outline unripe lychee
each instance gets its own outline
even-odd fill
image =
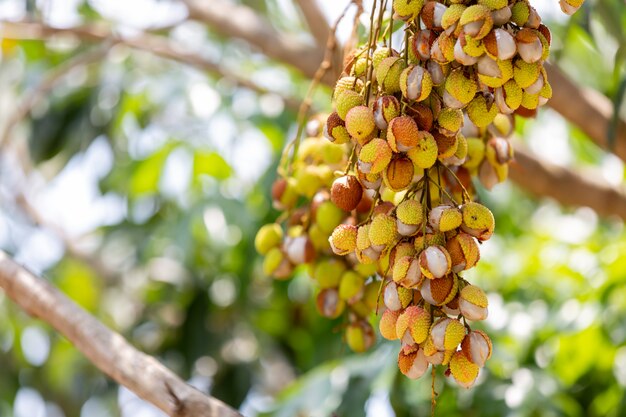
[[[430,279],[442,278],[443,277],[450,272],[451,266],[451,261],[450,256],[445,248],[439,245],[428,246],[419,256],[420,267],[423,275]]]
[[[408,151],[407,155],[416,167],[422,169],[428,169],[434,165],[438,156],[438,146],[436,140],[429,132],[420,131],[418,135],[418,141],[415,147]]]
[[[434,86],[439,86],[444,83],[448,73],[449,73],[450,65],[440,63],[434,60],[428,60],[426,63],[426,67],[431,77]]]
[[[375,138],[363,146],[359,154],[359,167],[360,171],[366,174],[370,173],[374,174],[382,172],[387,166],[391,160],[392,155],[392,151],[386,140]]]
[[[363,80],[353,77],[349,76],[340,78],[337,82],[335,88],[333,92],[333,100],[338,100],[339,96],[345,91],[349,90],[357,93],[361,93],[363,89],[364,85]]]
[[[350,304],[357,300],[361,298],[364,292],[365,286],[364,284],[365,280],[361,275],[354,271],[348,270],[342,274],[340,278],[339,289],[339,296]]]
[[[458,139],[456,134],[449,136],[450,135],[445,135],[440,132],[434,132],[434,137],[436,141],[438,149],[438,158],[443,160],[452,156],[455,154],[458,148]]]
[[[513,77],[518,86],[523,89],[528,87],[535,83],[539,77],[541,73],[541,63],[528,63],[521,58],[517,58],[513,63]]]
[[[460,36],[456,41],[454,48],[454,54],[455,60],[464,65],[465,66],[470,66],[474,65],[478,61],[478,57],[473,56],[467,53],[464,47],[467,43],[467,36]]]
[[[435,1],[428,1],[424,5],[420,16],[427,29],[434,29],[439,30],[443,29],[442,24],[442,20],[447,8],[444,4],[439,3]]]
[[[334,288],[330,288],[321,291],[318,295],[316,299],[316,305],[320,314],[325,317],[330,318],[337,318],[344,311],[345,307],[345,303],[339,296],[338,290]]]
[[[295,179],[291,178],[290,179],[280,178],[273,183],[271,193],[273,201],[273,206],[278,210],[286,210],[291,208],[297,203],[298,195],[295,189]]]
[[[415,56],[421,60],[428,60],[430,56],[431,47],[433,43],[437,38],[437,34],[433,31],[427,29],[418,31],[412,38],[411,46],[411,50]]]
[[[514,57],[517,51],[517,46],[514,37],[506,30],[500,28],[496,28],[491,31],[483,40],[485,50],[489,57],[495,60],[508,60]]]
[[[485,206],[475,202],[470,202],[463,205],[461,209],[463,217],[462,230],[472,236],[473,236],[482,241],[489,239],[493,233],[495,226],[495,220],[490,210]]]
[[[511,20],[512,14],[511,8],[508,5],[496,10],[492,10],[491,14],[493,22],[494,27],[502,26],[506,24]]]
[[[421,66],[411,65],[401,73],[400,80],[400,87],[404,97],[411,101],[421,101],[425,99],[430,95],[433,84],[429,72]]]
[[[369,349],[375,343],[375,335],[372,326],[366,321],[361,320],[350,324],[346,330],[346,342],[352,351],[359,353],[361,353]]]
[[[386,187],[394,192],[398,192],[406,189],[411,185],[414,175],[414,164],[409,158],[403,157],[392,159],[387,168],[383,173],[383,181]]]
[[[312,276],[317,282],[321,289],[332,288],[338,287],[343,273],[347,269],[344,263],[336,258],[327,258],[315,263]]]
[[[485,153],[485,145],[484,141],[480,138],[467,138],[468,154],[463,166],[469,169],[477,168],[483,160]]]
[[[386,95],[378,98],[373,105],[373,111],[376,124],[377,127],[382,130],[387,129],[389,122],[400,115],[400,103],[394,96]]]
[[[584,1],[585,0],[559,0],[560,7],[563,12],[568,15],[573,15],[582,5]]]
[[[420,290],[422,297],[429,303],[436,306],[441,306],[451,301],[457,293],[458,287],[458,282],[456,276],[453,274],[448,274],[442,278],[434,279],[428,279],[424,281]]]
[[[475,39],[482,39],[492,30],[493,22],[491,15],[491,11],[488,7],[481,5],[472,5],[463,11],[458,24],[466,35],[473,37]]]
[[[458,228],[462,222],[462,216],[461,212],[458,208],[448,205],[440,205],[432,208],[428,216],[429,224],[433,229],[435,231],[447,232]]]
[[[415,147],[418,141],[418,135],[419,131],[416,123],[413,118],[406,116],[401,116],[395,118],[390,121],[387,132],[387,140],[391,149],[395,152],[405,152],[414,147]]]
[[[454,52],[456,40],[445,32],[442,32],[433,43],[431,47],[431,60],[433,60],[440,64],[447,64],[454,60],[455,58]]]
[[[301,236],[293,237],[288,237],[285,239],[284,246],[287,256],[292,263],[296,265],[312,262],[315,258],[316,254],[315,249],[310,239],[306,234]]]
[[[338,144],[342,144],[350,142],[350,137],[345,126],[345,122],[340,118],[337,112],[332,112],[329,116],[324,126],[323,134],[329,141]]]
[[[483,367],[488,359],[491,357],[492,351],[492,342],[486,333],[480,330],[475,330],[469,332],[465,337],[461,345],[461,350],[468,359],[479,367]]]
[[[413,199],[406,199],[397,206],[396,213],[397,221],[396,221],[398,233],[404,236],[412,236],[417,232],[424,219],[424,210],[421,204],[417,201]]]
[[[352,252],[356,249],[357,230],[356,226],[347,224],[341,224],[335,228],[328,240],[330,244],[332,251],[336,254],[341,256],[346,255]]]
[[[544,52],[543,45],[536,31],[528,28],[524,28],[517,33],[515,38],[517,45],[517,50],[520,57],[527,63],[534,63],[540,61]]]
[[[418,259],[412,256],[406,256],[396,259],[393,265],[393,281],[406,288],[413,288],[419,286],[423,279],[419,265]]]
[[[438,116],[437,121],[439,128],[439,132],[447,136],[452,136],[456,134],[461,128],[463,124],[463,112],[459,109],[445,108],[441,110]]]
[[[393,0],[393,9],[399,19],[407,21],[411,20],[417,17],[421,10],[424,4],[424,0]]]
[[[433,344],[436,349],[440,351],[456,349],[463,340],[466,334],[466,330],[463,324],[458,320],[445,317],[437,320],[430,329],[430,336],[432,339]]]
[[[351,136],[356,139],[359,144],[363,145],[369,141],[373,136],[376,126],[373,112],[369,107],[363,106],[356,106],[349,110],[346,116],[345,121],[346,129]]]
[[[380,251],[377,250],[372,247],[372,244],[369,238],[369,234],[370,224],[366,224],[359,227],[357,231],[356,252],[358,258],[361,263],[370,263],[379,259],[380,255]]]
[[[485,320],[488,315],[488,300],[486,294],[479,287],[472,285],[468,285],[461,290],[459,300],[459,306],[461,313],[468,320]]]
[[[395,219],[391,216],[386,214],[379,214],[374,217],[370,225],[368,234],[371,244],[376,247],[380,247],[381,251],[386,246],[387,246],[394,242],[397,236],[396,223]]]
[[[452,267],[452,272],[458,273],[460,271],[469,269],[476,265],[476,264],[480,258],[480,253],[478,245],[473,237],[465,233],[461,232],[446,241],[446,248],[451,257]]]
[[[383,301],[386,307],[391,310],[396,311],[405,308],[409,305],[413,298],[413,291],[396,285],[394,281],[388,283],[385,287],[383,295]]]
[[[453,34],[457,37],[461,28],[457,25],[463,13],[467,7],[466,5],[459,3],[455,3],[450,5],[443,15],[441,24],[443,29],[449,34]]]
[[[293,271],[293,266],[282,251],[276,247],[267,252],[263,262],[263,271],[265,275],[273,277],[277,279],[288,279]]]
[[[382,337],[388,340],[394,340],[398,339],[396,331],[396,323],[402,311],[400,310],[395,311],[388,309],[384,311],[384,312],[379,323],[379,329]]]
[[[351,211],[355,209],[361,200],[363,193],[362,187],[357,178],[353,175],[346,175],[336,179],[333,183],[331,189],[331,201],[338,207],[345,211]]]
[[[495,118],[498,112],[498,106],[494,102],[494,98],[490,95],[486,96],[479,93],[469,104],[467,107],[467,114],[470,119],[477,127],[482,128],[487,127]]]
[[[405,60],[398,57],[387,57],[381,61],[375,70],[376,75],[376,79],[385,94],[392,94],[400,91],[400,76],[402,72],[406,67]]]
[[[410,342],[409,344],[419,344],[425,341],[429,334],[431,322],[431,316],[429,312],[422,308],[417,306],[408,306],[398,318],[396,322],[396,333],[399,339]]]
[[[335,103],[336,111],[340,118],[345,121],[348,113],[351,109],[358,106],[362,106],[364,104],[364,100],[363,96],[356,92],[351,90],[346,90],[338,95]]]
[[[465,388],[469,388],[474,384],[479,372],[479,367],[475,364],[469,361],[462,351],[455,352],[450,361],[450,372],[460,386]]]
[[[255,247],[258,253],[264,256],[271,249],[275,247],[279,246],[282,241],[283,237],[283,231],[279,224],[273,223],[271,224],[267,224],[261,227],[257,233],[255,240]]]
[[[525,25],[529,18],[530,14],[530,6],[528,2],[524,0],[522,1],[518,1],[514,3],[511,7],[512,16],[511,17],[511,21],[522,28]]]
[[[329,234],[340,224],[346,214],[331,201],[323,201],[318,207],[315,214],[315,221],[319,226],[321,230]]]
[[[474,97],[477,91],[477,83],[470,77],[465,75],[462,69],[458,69],[451,72],[448,76],[445,83],[445,91],[443,97],[444,103],[449,107],[459,109],[467,105]]]
[[[404,350],[400,350],[398,358],[398,366],[401,372],[410,379],[418,379],[428,370],[429,364],[422,349],[418,349],[411,352],[405,353]]]
[[[509,80],[501,87],[496,89],[494,93],[495,103],[501,113],[506,114],[512,114],[521,104],[523,95],[523,91],[514,80]]]
[[[501,87],[504,83],[512,78],[514,74],[514,72],[512,60],[494,60],[485,54],[478,61],[476,68],[480,82],[489,87],[496,88]]]

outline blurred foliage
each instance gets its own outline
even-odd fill
[[[258,226],[276,218],[268,196],[280,151],[295,131],[295,115],[272,96],[259,96],[191,68],[116,46],[106,61],[75,70],[33,112],[19,133],[27,143],[36,172],[19,173],[8,159],[2,161],[0,246],[43,274],[78,303],[198,387],[242,410],[246,416],[430,416],[430,378],[410,382],[398,374],[391,342],[380,342],[366,355],[351,355],[341,339],[342,323],[320,318],[312,301],[313,287],[304,269],[290,282],[273,282],[263,275],[252,243]],[[535,201],[509,183],[481,196],[496,213],[497,235],[483,247],[483,261],[469,278],[490,292],[490,318],[485,324],[494,342],[494,355],[476,387],[469,392],[448,385],[443,374],[436,377],[438,416],[626,416],[626,232],[621,221],[599,218],[588,209],[561,208],[552,201]],[[137,401],[107,379],[62,337],[0,298],[0,416],[146,416],[138,411]],[[610,97],[623,114],[626,8],[621,0],[591,1],[571,20],[548,21],[553,33],[554,59],[580,84],[597,89]],[[273,90],[297,96],[305,93],[308,81],[249,50],[246,45],[218,37],[200,25],[187,23],[159,31],[165,36],[188,41],[191,46]],[[15,103],[52,68],[85,49],[74,42],[3,41],[0,74],[3,102]],[[546,142],[564,143],[567,163],[623,182],[624,165],[596,147],[577,129],[569,126],[553,137],[543,137],[543,123],[565,125],[553,112],[546,112],[536,121],[517,126],[537,152],[555,149]],[[11,199],[20,180],[30,196],[49,195],[38,208],[53,226],[45,234],[21,214]],[[267,15],[279,28],[297,31],[305,28],[288,2],[247,0],[242,2]],[[83,22],[107,20],[123,28],[127,14],[116,15],[96,2],[56,6]],[[49,234],[89,218],[88,226],[68,234],[92,252],[95,264],[75,255]],[[176,6],[174,1],[150,2],[155,17]],[[75,208],[86,200],[79,183],[93,190],[95,197],[78,213]],[[321,90],[314,99],[319,108],[328,108],[327,90]],[[31,8],[33,15],[52,20],[50,10]],[[22,1],[6,1],[21,9]]]

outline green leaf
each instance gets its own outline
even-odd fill
[[[158,185],[164,164],[172,150],[178,145],[170,143],[146,159],[140,162],[132,175],[130,183],[130,194],[134,196],[156,193],[158,189]]]
[[[230,177],[233,171],[230,165],[217,152],[211,151],[197,151],[194,155],[194,159],[193,174],[194,182],[198,181],[199,176],[206,175],[213,177],[219,180],[224,180]]]

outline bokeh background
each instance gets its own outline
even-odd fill
[[[339,416],[396,417],[430,415],[430,378],[410,382],[397,371],[395,343],[380,340],[369,353],[354,356],[342,341],[341,322],[319,317],[312,301],[314,286],[304,270],[285,283],[263,276],[253,243],[257,228],[276,217],[268,194],[283,145],[295,136],[296,111],[284,97],[304,97],[310,80],[238,40],[226,38],[199,22],[188,19],[185,4],[172,0],[0,0],[0,21],[33,20],[55,28],[95,24],[126,37],[148,32],[184,45],[184,50],[218,63],[273,93],[258,93],[217,75],[112,42],[83,42],[74,36],[43,36],[22,41],[2,37],[0,68],[0,126],[11,128],[0,142],[0,247],[49,280],[93,314],[200,389],[229,403],[247,416]],[[621,219],[600,217],[588,207],[564,207],[554,200],[532,198],[509,181],[480,196],[496,214],[496,235],[482,247],[482,262],[466,276],[489,293],[490,315],[484,326],[494,341],[494,354],[473,390],[459,389],[440,374],[436,382],[439,416],[626,416],[626,234]],[[0,417],[155,417],[164,415],[103,376],[73,346],[44,323],[28,317],[0,293]],[[593,88],[611,98],[617,111],[625,116],[626,6],[622,0],[591,0],[571,19],[560,12],[557,0],[533,1],[553,35],[552,58],[578,85]],[[538,157],[618,187],[624,185],[624,164],[618,157],[597,147],[578,129],[547,108],[536,119],[518,124],[519,139]],[[312,38],[299,9],[291,0],[241,0],[276,27],[305,42]],[[75,65],[20,118],[13,119],[42,81],[86,51],[103,55],[83,65]],[[341,0],[318,0],[329,23],[333,21],[348,2]],[[328,112],[330,89],[321,86],[314,95],[313,107]],[[338,32],[340,41],[348,38],[350,16]]]

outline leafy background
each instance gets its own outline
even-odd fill
[[[240,409],[247,416],[430,416],[430,379],[409,381],[396,371],[394,342],[379,341],[368,354],[353,355],[342,342],[341,322],[319,318],[311,299],[314,287],[303,269],[289,282],[274,282],[263,275],[252,243],[257,229],[277,216],[268,197],[281,148],[295,133],[295,115],[276,94],[259,95],[203,72],[116,45],[104,61],[73,70],[13,133],[12,144],[29,154],[4,151],[0,165],[0,247],[48,279],[88,310],[201,389]],[[494,353],[474,390],[464,391],[437,375],[438,416],[626,416],[626,234],[621,220],[599,217],[589,208],[563,208],[553,201],[533,199],[508,182],[480,195],[496,213],[497,233],[482,249],[482,262],[468,277],[490,293],[490,317],[483,325],[494,341]],[[40,321],[28,317],[0,295],[0,417],[80,417],[160,416],[159,412],[108,380],[65,340]],[[224,63],[257,83],[282,94],[303,97],[309,81],[255,52],[242,42],[221,38],[197,23],[186,21],[184,9],[177,1],[52,1],[28,2],[5,0],[0,1],[0,17],[11,20],[33,17],[60,26],[99,22],[125,33],[149,29],[184,43],[193,51]],[[624,115],[626,40],[626,7],[621,0],[591,1],[572,19],[564,19],[553,0],[535,3],[553,33],[553,60],[580,84],[606,93]],[[600,149],[551,110],[544,110],[536,120],[518,124],[519,134],[539,156],[619,185],[624,182],[624,166],[617,157]],[[51,40],[3,41],[0,68],[0,120],[8,117],[25,93],[35,87],[47,72],[89,47],[73,39],[55,38]],[[286,0],[240,1],[266,15],[275,26],[305,38],[308,33],[293,4]],[[329,110],[329,90],[321,88],[313,101],[320,110]],[[36,210],[43,226],[34,224],[19,202],[25,197]],[[344,4],[321,1],[330,20],[338,15]]]

